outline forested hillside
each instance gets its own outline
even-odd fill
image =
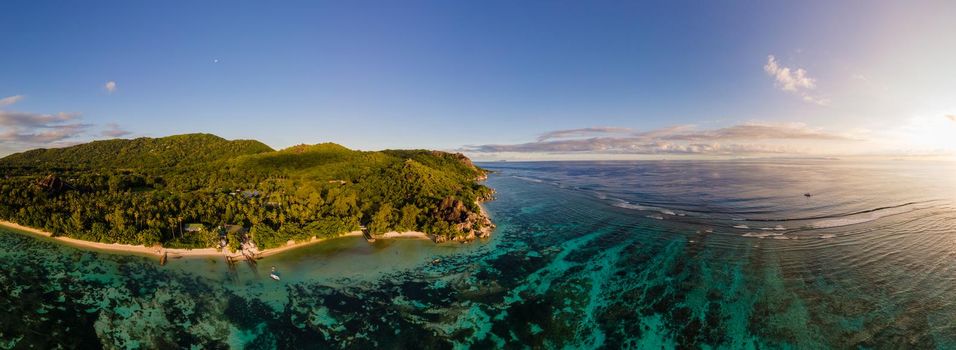
[[[193,134],[156,138],[98,141],[66,148],[33,150],[0,158],[0,219],[44,229],[58,235],[93,241],[151,245],[160,243],[167,247],[213,247],[219,245],[223,233],[233,248],[246,236],[262,249],[279,246],[290,240],[304,240],[314,237],[333,237],[365,226],[373,234],[417,230],[435,235],[439,240],[480,236],[492,227],[490,221],[481,213],[475,201],[490,199],[492,191],[476,181],[486,173],[461,155],[435,151],[413,150],[370,152],[353,151],[336,144],[300,145],[276,151],[257,141],[231,141],[209,134]],[[219,227],[243,227],[248,230],[226,230]]]
[[[242,155],[272,152],[271,148],[261,142],[252,140],[240,140],[230,141],[211,134],[188,134],[157,138],[139,138],[130,140],[120,139],[97,141],[65,148],[47,149],[38,149],[12,155],[2,159],[0,166],[23,166],[32,167],[38,170],[54,168],[86,169],[147,168],[159,168],[198,164],[233,158]]]

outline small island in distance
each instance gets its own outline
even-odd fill
[[[0,218],[6,225],[69,240],[116,244],[165,255],[168,250],[199,250],[254,258],[266,252],[349,234],[365,234],[367,238],[395,236],[408,231],[437,242],[466,241],[488,236],[494,226],[478,203],[493,198],[493,190],[479,183],[488,174],[461,154],[423,150],[355,151],[333,143],[294,146],[277,151],[255,140],[227,140],[211,134],[189,134],[155,138],[117,139],[91,142],[64,148],[32,150],[0,158]]]

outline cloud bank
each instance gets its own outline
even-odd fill
[[[77,122],[79,115],[75,113],[66,113],[46,114],[0,110],[0,142],[24,145],[46,144],[62,141],[78,135],[87,129],[90,125]],[[24,98],[21,94],[0,99],[0,107],[11,106]]]
[[[552,139],[551,134],[568,135],[564,129],[543,134],[534,142],[515,144],[495,144],[464,146],[461,151],[473,153],[528,153],[561,154],[579,153],[592,154],[638,154],[642,155],[663,154],[689,154],[724,155],[772,153],[804,153],[799,144],[829,142],[852,142],[860,140],[847,136],[827,132],[801,124],[767,124],[751,123],[710,130],[699,130],[691,126],[683,125],[617,136],[609,136],[561,139]],[[596,128],[574,129],[575,130],[588,130]],[[617,132],[624,128],[612,128]],[[576,131],[570,135],[579,135]]]
[[[776,86],[782,90],[799,96],[806,102],[812,103],[820,105],[825,105],[829,103],[828,99],[812,95],[809,91],[816,89],[816,79],[809,76],[806,70],[801,68],[793,69],[780,65],[774,55],[768,55],[767,63],[763,67],[765,72],[769,75],[774,78]]]
[[[537,138],[537,141],[544,141],[554,139],[562,139],[566,138],[590,136],[605,134],[626,133],[632,130],[628,128],[612,127],[592,127],[588,128],[571,129],[563,130],[558,130],[545,133],[541,135]]]
[[[81,122],[80,114],[63,112],[50,114],[16,111],[0,109],[0,156],[10,153],[35,148],[63,147],[75,144],[85,139],[97,136],[97,133],[91,131],[94,125]],[[132,132],[122,129],[117,123],[105,124],[105,128],[99,131],[98,136],[110,138],[118,138],[132,134]],[[8,96],[0,99],[0,108],[7,107],[15,104],[23,99],[23,95]]]
[[[0,142],[10,142],[24,144],[42,144],[62,141],[77,136],[85,131],[91,125],[78,122],[79,115],[74,113],[43,114],[0,110]]]

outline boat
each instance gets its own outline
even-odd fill
[[[810,193],[805,193],[804,196],[809,198],[810,197],[813,195]]]
[[[272,270],[269,276],[274,280],[279,281],[280,279],[280,278],[276,270],[276,267],[274,266],[273,265]]]

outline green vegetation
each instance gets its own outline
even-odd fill
[[[291,240],[333,237],[366,226],[373,235],[395,230],[417,230],[436,235],[440,239],[452,239],[477,234],[491,226],[475,202],[491,198],[491,190],[475,181],[486,174],[462,155],[424,150],[353,151],[335,144],[302,145],[276,151],[257,141],[229,141],[207,133],[154,138],[99,141],[65,148],[32,150],[0,159],[0,218],[62,235],[92,241],[150,245],[160,243],[168,247],[216,247],[223,234],[230,249],[236,249],[245,233],[216,229],[225,225],[237,225],[248,228],[248,235],[260,249],[280,246]]]

